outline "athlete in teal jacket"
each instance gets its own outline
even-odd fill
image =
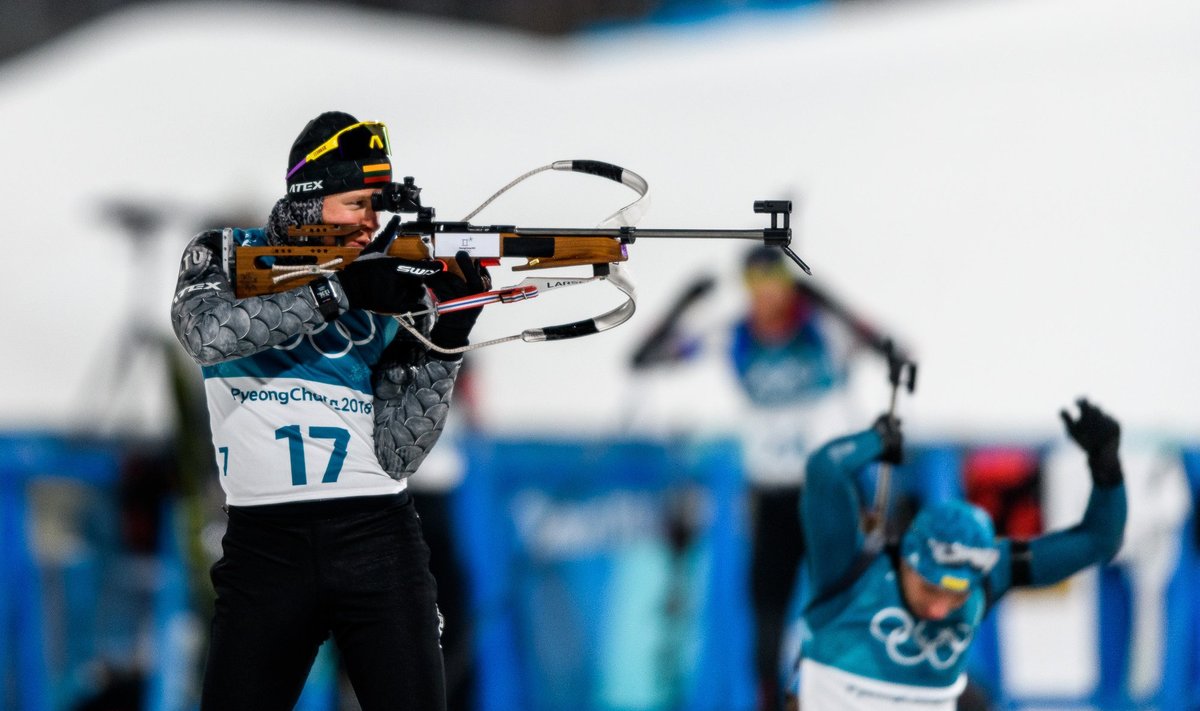
[[[931,505],[920,511],[897,547],[883,547],[868,539],[859,524],[862,507],[853,479],[857,472],[874,459],[899,463],[903,444],[898,421],[882,416],[871,429],[831,441],[809,458],[802,519],[811,550],[807,563],[812,596],[804,611],[801,652],[796,682],[802,711],[899,709],[952,710],[965,684],[964,666],[976,628],[995,602],[1013,587],[1052,585],[1095,563],[1109,561],[1121,544],[1126,515],[1126,499],[1118,453],[1119,423],[1082,398],[1078,420],[1061,413],[1068,434],[1086,451],[1094,487],[1081,523],[1025,542],[996,537],[987,513],[960,500]]]

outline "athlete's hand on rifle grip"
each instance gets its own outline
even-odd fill
[[[402,313],[419,308],[425,293],[423,284],[426,278],[443,271],[442,263],[432,260],[410,260],[386,256],[386,251],[398,228],[399,220],[394,217],[387,225],[360,253],[350,264],[337,273],[337,279],[346,295],[352,309],[362,309],[383,313]]]
[[[878,458],[880,461],[896,465],[902,464],[904,459],[903,448],[903,436],[898,418],[885,414],[878,417],[872,427],[881,439],[883,448]]]
[[[398,230],[400,222],[399,216],[393,216],[385,226],[371,241],[361,252],[359,258],[374,254],[385,254],[388,247],[394,238]]]
[[[464,279],[451,271],[446,271],[438,274],[428,280],[428,284],[436,299],[441,302],[485,292],[490,288],[490,277],[485,267],[476,259],[472,259],[466,251],[458,251],[454,260]],[[481,307],[440,314],[429,339],[442,348],[457,348],[467,345],[469,335],[482,309]],[[431,357],[446,359],[458,359],[462,354],[449,355],[431,351]]]
[[[404,313],[420,307],[423,296],[425,279],[440,272],[444,265],[432,260],[415,261],[383,256],[379,253],[366,254],[364,249],[364,253],[335,275],[346,295],[351,309],[362,309],[382,313]]]
[[[1118,455],[1120,436],[1120,427],[1117,421],[1081,396],[1076,402],[1080,411],[1079,419],[1073,419],[1065,409],[1059,412],[1068,434],[1087,454],[1089,465],[1094,483],[1098,486],[1104,487],[1116,485],[1122,481],[1123,477]]]

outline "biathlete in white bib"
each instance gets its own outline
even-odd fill
[[[217,598],[200,706],[205,711],[280,711],[294,707],[321,643],[332,635],[363,711],[446,708],[436,583],[429,571],[429,554],[406,484],[442,431],[462,356],[432,351],[402,332],[390,314],[422,310],[429,305],[429,289],[440,301],[486,290],[487,272],[461,252],[456,260],[466,279],[443,272],[434,275],[385,254],[387,230],[375,237],[380,225],[371,198],[392,180],[387,127],[329,111],[308,122],[292,146],[286,169],[287,195],[275,204],[264,229],[218,229],[196,235],[184,253],[171,314],[176,337],[203,370],[218,477],[226,495],[228,518],[222,556],[211,572]],[[228,271],[228,256],[241,246],[290,245],[289,229],[307,225],[338,225],[351,227],[341,244],[363,250],[345,269],[279,293],[237,299]],[[433,344],[449,349],[465,346],[479,309],[446,314],[420,326]]]

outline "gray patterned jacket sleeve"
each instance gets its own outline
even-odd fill
[[[462,360],[446,361],[429,358],[422,352],[413,350],[415,363],[400,364],[377,371],[374,380],[375,404],[375,442],[377,458],[384,469],[392,478],[401,479],[414,473],[441,435],[446,419],[454,385]]]
[[[284,342],[299,334],[311,332],[325,323],[310,289],[305,286],[266,296],[237,299],[221,262],[222,231],[212,230],[197,235],[188,246],[182,259],[175,295],[171,309],[172,324],[177,337],[187,353],[200,365],[210,365],[251,355]],[[338,290],[343,311],[348,307],[344,295]]]

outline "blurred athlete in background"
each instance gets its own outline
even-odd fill
[[[1079,418],[1060,413],[1069,436],[1087,453],[1093,488],[1083,518],[1077,525],[1026,541],[995,538],[992,521],[983,510],[961,501],[947,501],[922,507],[897,546],[883,546],[882,537],[867,537],[859,524],[863,506],[854,480],[859,470],[874,460],[900,464],[903,446],[899,422],[884,415],[871,429],[834,440],[820,448],[809,461],[802,521],[811,546],[807,562],[812,590],[803,615],[802,649],[790,690],[789,705],[807,711],[952,710],[967,681],[963,669],[977,627],[997,600],[1015,587],[1052,585],[1091,565],[1110,561],[1121,545],[1126,517],[1126,497],[1119,457],[1120,425],[1085,399],[1078,400]]]
[[[715,285],[711,279],[701,279],[688,289],[635,352],[630,363],[635,370],[647,371],[660,366],[716,356],[726,362],[744,398],[745,407],[730,413],[731,427],[737,430],[743,453],[743,469],[748,480],[752,543],[751,590],[755,629],[755,660],[760,710],[779,708],[779,655],[783,626],[805,546],[805,533],[797,520],[807,457],[818,445],[850,429],[858,418],[847,388],[848,371],[854,357],[866,347],[885,355],[887,339],[806,277],[798,279],[781,249],[762,245],[745,253],[741,277],[748,299],[747,311],[727,328],[718,331],[687,328],[686,317],[696,302]]]

